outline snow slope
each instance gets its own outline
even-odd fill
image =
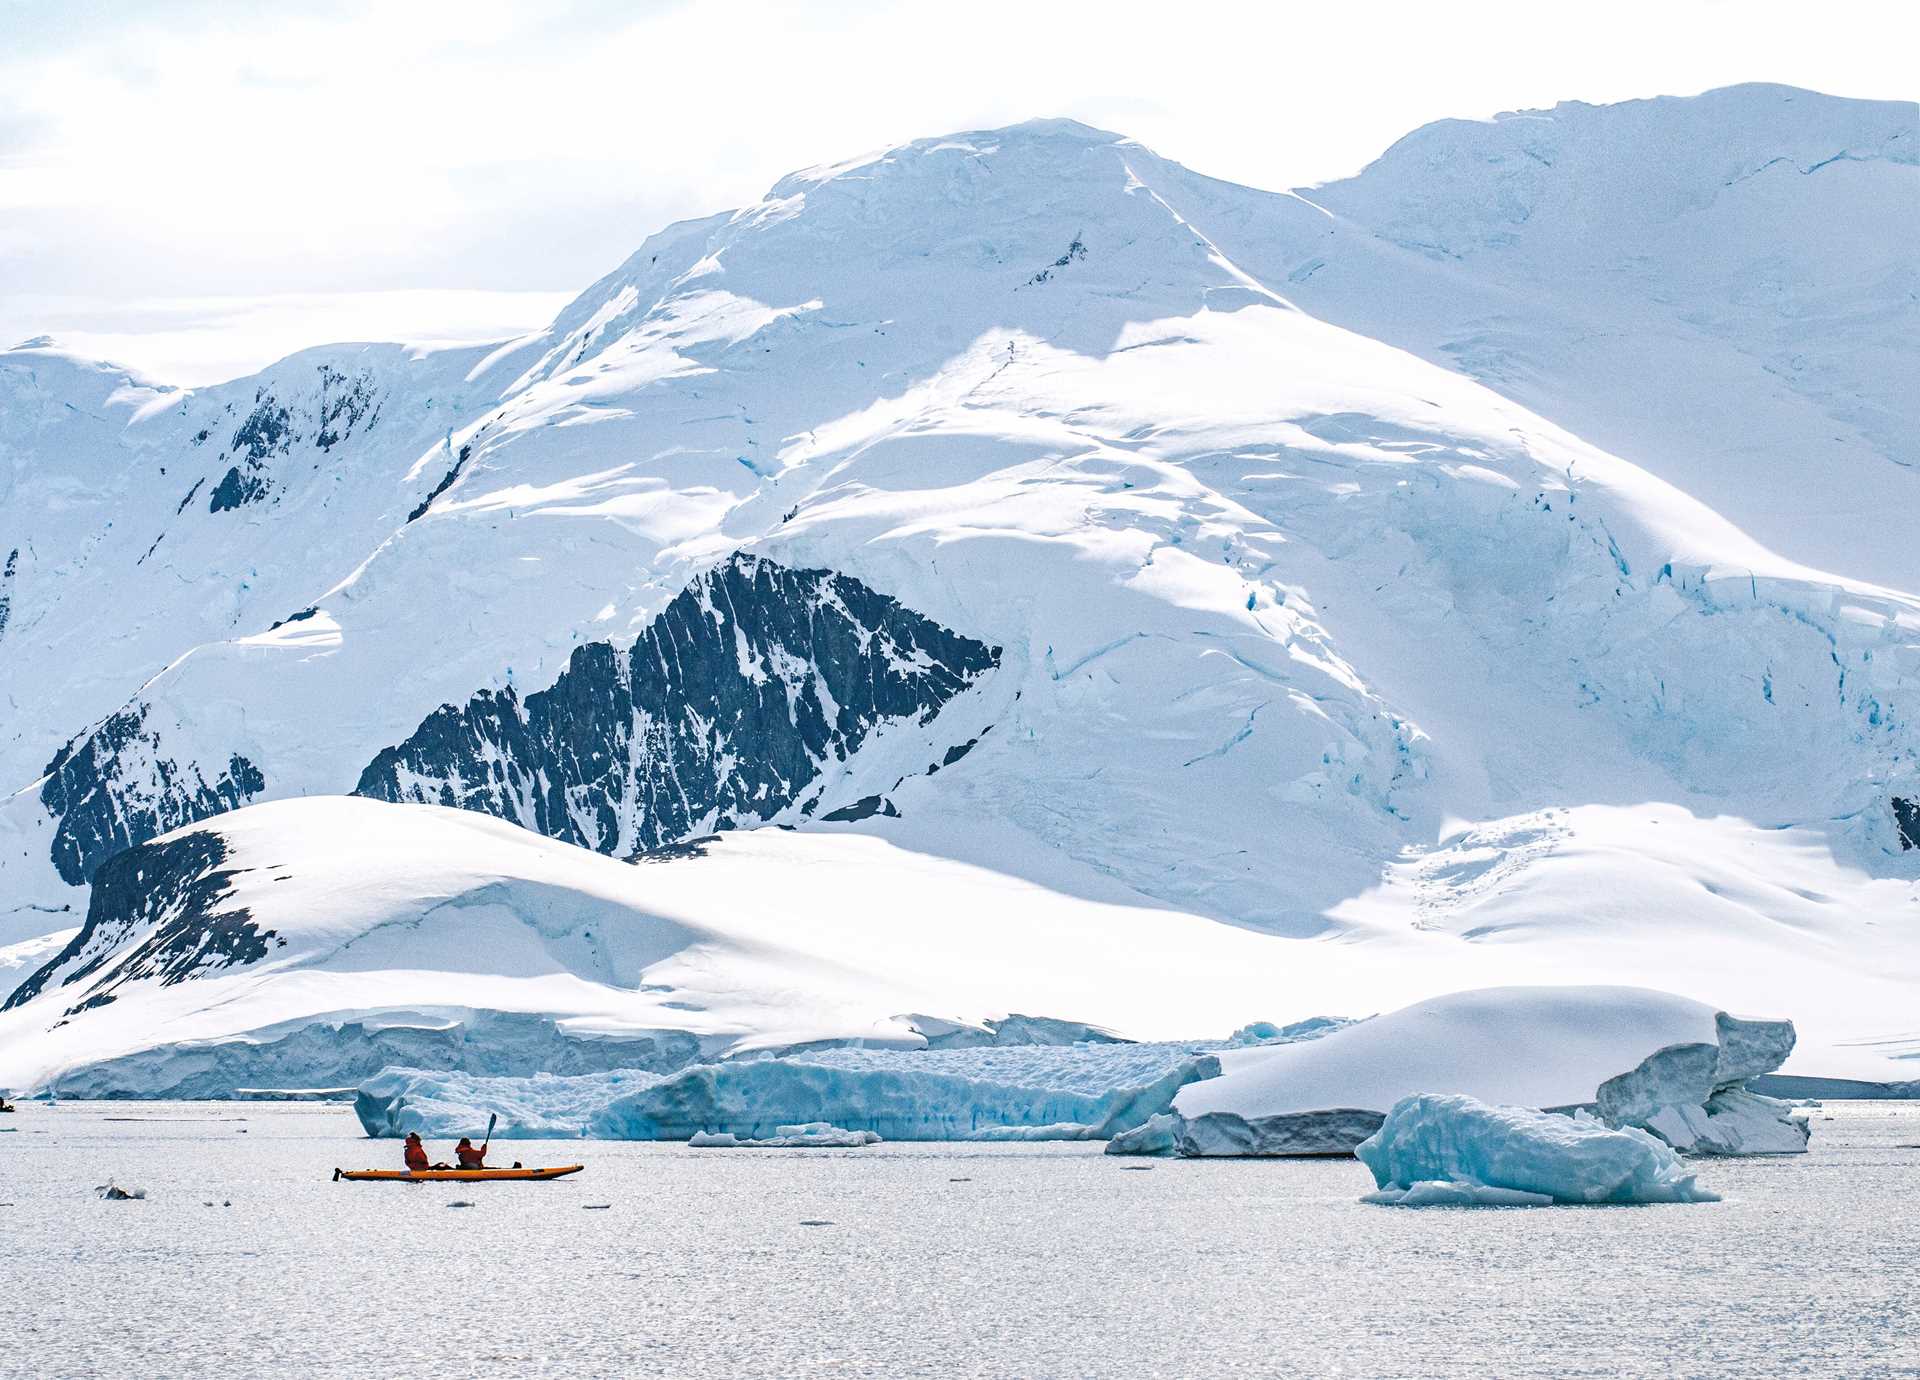
[[[1743,87],[1690,101],[1553,112],[1419,132],[1353,183],[1282,197],[1209,181],[1118,137],[1057,120],[920,142],[786,178],[754,207],[665,229],[537,335],[490,351],[330,346],[219,389],[172,393],[39,345],[0,356],[1,693],[0,942],[75,921],[88,877],[126,847],[235,805],[352,792],[465,804],[617,855],[733,825],[799,828],[720,849],[778,896],[843,865],[843,908],[925,906],[930,877],[983,877],[1077,917],[1164,916],[1190,960],[1272,940],[1287,959],[1257,969],[1335,985],[1246,985],[1233,1021],[1367,1010],[1490,981],[1653,982],[1717,1004],[1793,1015],[1804,1040],[1793,1067],[1890,1077],[1920,1046],[1911,1006],[1920,851],[1903,847],[1899,802],[1920,799],[1920,604],[1907,565],[1911,238],[1901,231],[1915,170],[1902,107]],[[673,1028],[735,1032],[860,1027],[901,1011],[1026,1011],[1190,1036],[1167,984],[1041,979],[943,948],[939,980],[795,1021],[751,1000]],[[650,1003],[512,970],[428,980],[397,943],[379,968],[305,971],[312,1012],[454,1005],[665,1021]],[[105,1005],[49,1036],[36,1067],[128,1046],[137,1023]],[[163,991],[177,1035],[217,1033],[192,993],[207,977]],[[291,1010],[279,987],[221,1010],[280,1021]],[[457,851],[449,862],[402,850],[391,866],[478,876]],[[780,949],[810,975],[824,937]],[[1788,494],[1781,522],[1741,493]],[[1787,160],[1725,182],[1777,143]],[[1693,151],[1645,175],[1650,149]]]
[[[1145,904],[1097,874],[1068,873],[1052,888],[853,832],[740,831],[632,865],[466,811],[325,796],[251,806],[130,851],[102,870],[87,928],[0,1016],[0,1087],[22,1087],[138,1051],[329,1022],[476,1020],[475,1012],[542,1013],[579,1038],[688,1031],[708,1057],[850,1039],[913,1050],[944,1041],[943,1030],[1016,1011],[1083,1022],[1135,1039],[1219,1039],[1253,1013],[1327,1008],[1359,1014],[1482,982],[1556,983],[1566,959],[1552,945],[1479,947],[1439,932],[1404,929],[1358,944],[1308,943]],[[1470,1028],[1479,997],[1440,1004],[1456,1014],[1446,1052],[1480,1048],[1485,1082],[1464,1089],[1552,1103],[1592,1098],[1584,1083],[1626,1073],[1659,1046],[1714,1036],[1713,1009],[1683,998],[1645,993],[1646,1011],[1581,987],[1531,993],[1538,1032],[1498,1001],[1485,1033]],[[1801,1011],[1805,1067],[1875,1069],[1883,1060],[1839,1043],[1850,1004],[1885,1012],[1907,988],[1846,987],[1805,966],[1788,969],[1734,937],[1717,943],[1695,940],[1599,950],[1591,980],[1627,983],[1657,964],[1677,990],[1707,992],[1736,1009]],[[1384,1017],[1305,1044],[1245,1047],[1222,1052],[1229,1070],[1368,1045],[1398,1029]],[[975,1064],[1007,1083],[1032,1083],[1017,1049]],[[502,1037],[498,1070],[519,1071],[517,1042]],[[824,1064],[862,1068],[857,1057],[821,1055]],[[1611,1014],[1596,1030],[1582,999]],[[483,1050],[467,1067],[489,1069]]]

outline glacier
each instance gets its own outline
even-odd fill
[[[359,1087],[354,1109],[371,1136],[470,1134],[498,1114],[497,1136],[511,1138],[579,1135],[610,1139],[676,1140],[724,1134],[748,1142],[778,1138],[795,1124],[828,1123],[841,1132],[873,1134],[887,1140],[1032,1139],[1106,1139],[1163,1112],[1178,1087],[1218,1072],[1217,1060],[1176,1046],[1033,1046],[1014,1061],[994,1056],[1015,1052],[986,1049],[935,1051],[832,1050],[696,1064],[664,1075],[631,1070],[569,1077],[500,1078],[397,1068],[385,1070]]]
[[[914,1049],[1020,1011],[1142,1040],[1177,1040],[1270,1017],[1394,1010],[1447,991],[1560,982],[1661,986],[1733,1011],[1793,1011],[1792,1072],[1896,1084],[1911,1071],[1920,653],[1913,452],[1913,108],[1760,87],[1428,126],[1346,182],[1280,195],[1213,181],[1123,137],[1058,119],[925,140],[791,174],[751,206],[662,229],[531,337],[478,347],[320,346],[232,384],[182,390],[35,340],[0,360],[0,945],[42,942],[0,1017],[0,1084],[88,1078],[103,1092],[352,1082],[366,1066],[319,1052],[329,1033],[488,1011],[552,1020],[566,1038],[684,1036],[707,1058],[862,1039]],[[1775,1115],[1720,1087],[1648,1120],[1697,1148],[1786,1144]],[[307,1025],[317,1077],[241,1063]],[[1386,1110],[1374,1096],[1223,1116]],[[169,1072],[153,1049],[178,1042],[211,1064]]]
[[[1517,1107],[1493,1105],[1461,1094],[1421,1094],[1396,1102],[1378,1131],[1353,1151],[1373,1174],[1379,1189],[1365,1201],[1404,1206],[1685,1203],[1718,1201],[1717,1195],[1699,1186],[1670,1147],[1642,1130],[1612,1128],[1581,1112],[1565,1115]]]

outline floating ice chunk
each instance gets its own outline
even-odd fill
[[[1247,1118],[1231,1112],[1210,1112],[1189,1120],[1175,1112],[1152,1118],[1145,1125],[1112,1138],[1106,1152],[1120,1154],[1243,1157],[1282,1157],[1345,1156],[1382,1126],[1384,1114],[1364,1109],[1338,1108],[1329,1110]]]
[[[1192,1156],[1345,1156],[1380,1127],[1384,1115],[1367,1109],[1335,1108],[1324,1110],[1248,1118],[1229,1112],[1213,1112],[1183,1122],[1180,1138],[1180,1154]]]
[[[1255,1021],[1241,1027],[1233,1032],[1226,1043],[1231,1047],[1242,1047],[1274,1043],[1293,1042],[1316,1038],[1354,1023],[1346,1018],[1313,1017],[1282,1026],[1268,1021]]]
[[[1114,1136],[1107,1145],[1104,1153],[1118,1155],[1172,1155],[1178,1152],[1179,1135],[1184,1122],[1176,1113],[1162,1113],[1151,1117],[1142,1125]]]
[[[1692,1153],[1734,1155],[1801,1153],[1810,1138],[1805,1121],[1791,1116],[1790,1105],[1746,1090],[1744,1080],[1772,1071],[1791,1053],[1796,1036],[1791,1022],[1746,1020],[1719,1013],[1716,1019],[1717,1044],[1681,1043],[1657,1050],[1632,1069],[1606,1081],[1596,1090],[1596,1111],[1609,1125],[1645,1128],[1675,1148]]]
[[[1601,1204],[1717,1201],[1717,1195],[1700,1188],[1672,1149],[1641,1129],[1612,1129],[1584,1113],[1565,1115],[1490,1104],[1459,1094],[1417,1094],[1396,1103],[1379,1130],[1353,1152],[1372,1171],[1379,1189],[1405,1195],[1421,1184],[1464,1185],[1518,1191],[1560,1203]]]
[[[856,1148],[880,1143],[882,1138],[872,1132],[839,1128],[824,1122],[778,1126],[774,1136],[758,1138],[743,1137],[727,1132],[699,1132],[689,1138],[687,1145],[696,1148]]]
[[[112,1201],[144,1200],[147,1196],[145,1190],[140,1188],[123,1188],[111,1182],[107,1184],[96,1186],[96,1192],[101,1199]]]
[[[1430,1180],[1417,1182],[1405,1189],[1383,1189],[1363,1196],[1361,1202],[1402,1207],[1463,1206],[1527,1207],[1552,1205],[1555,1200],[1549,1195],[1514,1189],[1493,1187],[1468,1181],[1447,1181]]]
[[[969,1133],[965,1139],[972,1141],[1065,1141],[1097,1138],[1092,1128],[1083,1123],[1061,1122],[1043,1125],[1003,1126],[986,1127]]]
[[[1664,1106],[1644,1124],[1647,1129],[1674,1148],[1694,1154],[1727,1155],[1804,1154],[1811,1134],[1804,1118],[1793,1115],[1792,1105],[1739,1088],[1718,1090],[1700,1106]]]

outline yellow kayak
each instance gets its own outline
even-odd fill
[[[576,1164],[566,1166],[535,1168],[433,1169],[423,1171],[391,1170],[334,1171],[334,1180],[417,1182],[443,1181],[454,1182],[495,1181],[545,1181],[580,1172],[585,1166]]]

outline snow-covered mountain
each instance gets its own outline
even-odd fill
[[[172,391],[34,343],[0,355],[1,943],[89,923],[5,1017],[1,1080],[169,1039],[233,1034],[296,1016],[453,1007],[584,1015],[670,983],[644,962],[591,976],[600,996],[563,1000],[506,950],[278,954],[221,925],[226,890],[159,901],[141,871],[83,890],[128,849],[182,827],[163,847],[210,877],[237,836],[248,875],[299,854],[299,887],[245,882],[246,934],[291,934],[357,876],[359,844],[315,849],[339,794],[466,807],[551,836],[565,878],[499,902],[544,934],[537,912],[748,854],[771,882],[750,904],[794,908],[775,967],[808,992],[821,885],[959,964],[968,922],[931,896],[956,869],[1047,895],[1034,926],[1097,950],[1088,915],[1151,917],[1139,961],[1204,987],[1216,943],[1271,999],[1223,1019],[1308,1016],[1338,992],[1354,1012],[1486,980],[1648,983],[1799,1019],[1802,1066],[1882,1073],[1920,1047],[1906,992],[1920,971],[1920,558],[1914,557],[1920,332],[1915,107],[1748,86],[1703,96],[1428,126],[1350,182],[1278,196],[1205,179],[1119,137],[1058,120],[920,142],[786,178],[757,206],[663,230],[538,335],[489,349],[328,346],[218,389]],[[843,1034],[915,1009],[962,1020],[1014,1009],[1175,1034],[1125,982],[1023,986],[1033,953],[997,953],[1005,994],[883,981],[841,1014],[676,996],[625,1022],[749,1039]],[[382,854],[380,903],[357,923],[391,937],[456,896],[494,895],[492,851],[440,825],[393,827],[418,853]],[[609,862],[729,828],[794,828],[637,871]],[[915,861],[903,877],[844,865],[873,839]],[[214,975],[263,995],[207,1018]]]

